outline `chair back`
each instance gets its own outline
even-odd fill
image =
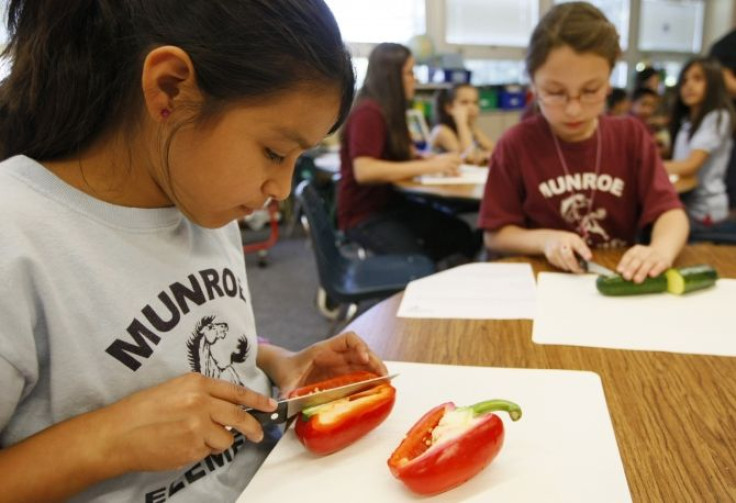
[[[309,232],[318,270],[319,279],[322,286],[331,297],[338,298],[343,297],[335,287],[341,284],[342,277],[349,265],[349,260],[340,251],[337,245],[337,237],[325,203],[313,185],[313,181],[305,180],[300,183],[295,192],[309,225]]]

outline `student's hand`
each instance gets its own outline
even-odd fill
[[[448,176],[455,176],[459,175],[460,165],[462,162],[461,156],[456,153],[445,153],[443,154],[438,154],[426,159],[427,167],[427,174],[442,174]]]
[[[388,372],[380,358],[370,349],[364,341],[353,332],[346,332],[317,343],[287,358],[288,370],[282,373],[283,379],[278,384],[283,395],[298,387],[355,371],[366,370],[383,376]]]
[[[488,166],[490,159],[490,153],[484,150],[480,150],[474,146],[470,146],[461,156],[464,163],[479,166]]]
[[[111,460],[121,467],[120,472],[159,470],[172,470],[200,460],[213,453],[219,453],[230,447],[234,440],[233,435],[225,426],[231,426],[253,442],[260,442],[263,437],[262,427],[251,415],[244,410],[243,406],[269,412],[275,410],[276,404],[274,400],[251,390],[223,380],[206,377],[198,373],[189,373],[153,387],[138,392],[94,413],[100,417],[98,432],[104,446],[105,460]]]
[[[672,266],[673,259],[652,246],[635,245],[624,253],[616,269],[618,273],[628,280],[632,280],[636,283],[641,283],[648,276],[653,277],[662,273],[668,268]]]
[[[469,111],[467,106],[457,105],[451,109],[451,114],[456,124],[469,124]]]
[[[551,264],[560,269],[577,273],[583,273],[586,271],[580,266],[579,257],[589,261],[592,257],[592,252],[582,238],[577,234],[565,231],[550,231],[549,236],[544,244],[544,255]]]

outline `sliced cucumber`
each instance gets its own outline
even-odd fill
[[[718,278],[718,273],[713,267],[706,265],[698,265],[680,268],[671,268],[665,272],[668,284],[667,289],[668,293],[679,295],[707,288],[714,286]]]
[[[621,296],[645,294],[656,293],[662,293],[668,290],[668,281],[664,274],[656,277],[647,277],[642,283],[636,283],[625,279],[619,275],[614,276],[598,276],[596,283],[596,287],[601,294],[609,296]]]

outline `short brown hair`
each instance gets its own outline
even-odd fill
[[[615,27],[599,9],[586,2],[570,2],[555,6],[542,18],[533,31],[526,57],[526,66],[529,77],[533,79],[534,73],[544,64],[552,50],[567,45],[577,53],[593,53],[606,59],[612,69],[621,52],[619,41],[619,36]]]

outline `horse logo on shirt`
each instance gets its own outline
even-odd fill
[[[579,233],[584,236],[589,236],[593,234],[598,234],[605,242],[611,238],[599,222],[606,218],[607,212],[605,208],[599,208],[594,211],[591,209],[592,201],[583,194],[578,193],[570,196],[562,200],[560,204],[560,213],[567,222],[577,226]]]
[[[243,382],[234,365],[245,361],[249,352],[249,347],[247,339],[244,335],[235,340],[229,336],[229,325],[224,322],[217,322],[214,316],[205,316],[197,323],[191,337],[187,342],[188,357],[192,370],[201,373],[206,376],[226,380],[242,386]]]

